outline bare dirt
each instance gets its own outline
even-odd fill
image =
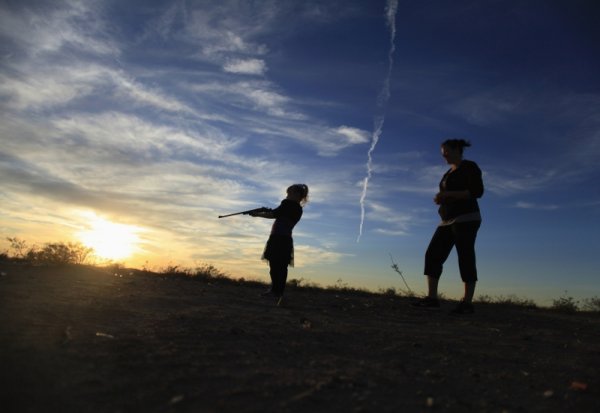
[[[600,315],[591,313],[562,314],[554,311],[493,304],[479,305],[474,315],[454,316],[447,314],[453,304],[447,301],[438,312],[412,308],[407,297],[309,288],[289,288],[287,305],[281,307],[259,296],[266,285],[222,279],[169,277],[126,270],[114,273],[104,269],[79,266],[56,268],[0,264],[0,409],[4,412],[329,412],[470,411],[493,412],[600,412]]]

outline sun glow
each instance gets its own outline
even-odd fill
[[[78,236],[82,243],[88,247],[92,248],[97,256],[104,259],[117,260],[131,256],[140,241],[138,235],[140,229],[134,226],[114,223],[93,215],[89,219],[89,223],[90,229],[80,232]]]

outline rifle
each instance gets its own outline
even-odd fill
[[[253,210],[248,210],[240,212],[232,213],[233,214],[221,215],[217,217],[219,218],[223,218],[232,216],[237,215],[247,215],[253,213],[260,212],[264,212],[269,210],[269,209],[265,207],[260,207],[262,208],[251,209]]]

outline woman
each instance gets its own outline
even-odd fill
[[[449,170],[445,173],[439,185],[439,191],[434,198],[434,202],[439,205],[439,214],[442,220],[432,238],[425,255],[425,274],[427,278],[428,292],[427,296],[413,305],[420,307],[439,307],[438,292],[438,283],[442,272],[443,266],[453,247],[456,247],[461,278],[464,283],[464,296],[452,313],[464,314],[474,312],[472,301],[474,295],[477,278],[475,247],[476,236],[481,223],[481,216],[477,199],[483,195],[484,189],[481,170],[475,162],[463,159],[463,149],[472,145],[463,139],[451,139],[442,143],[441,148],[442,155],[450,166]]]
[[[288,273],[288,265],[293,266],[294,253],[292,233],[294,226],[298,223],[302,216],[303,212],[302,208],[308,200],[308,187],[304,184],[295,184],[287,188],[287,196],[276,209],[269,209],[249,214],[253,216],[271,219],[275,219],[262,258],[269,261],[271,282],[271,289],[262,295],[271,296],[280,299],[283,295]]]

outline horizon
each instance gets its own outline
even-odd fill
[[[600,122],[600,33],[596,24],[600,11],[595,1],[527,3],[518,2],[436,1],[419,4],[392,1],[298,2],[179,1],[129,2],[67,0],[49,5],[35,0],[0,6],[0,121],[2,189],[0,193],[0,249],[7,249],[6,237],[18,237],[32,243],[79,241],[130,267],[210,264],[232,276],[268,280],[268,268],[260,259],[272,222],[243,215],[218,220],[218,216],[263,206],[276,208],[290,184],[302,182],[310,186],[309,201],[294,232],[296,267],[290,269],[289,279],[302,279],[322,285],[333,285],[340,279],[349,286],[374,290],[404,286],[392,267],[392,257],[415,293],[424,293],[423,258],[439,217],[433,199],[439,180],[447,168],[438,149],[446,138],[465,138],[473,143],[464,156],[481,166],[486,191],[479,201],[483,218],[476,245],[479,279],[476,295],[527,297],[543,305],[567,293],[577,299],[595,297],[600,290],[599,192]],[[444,267],[439,290],[447,297],[458,297],[463,289],[454,250]]]

